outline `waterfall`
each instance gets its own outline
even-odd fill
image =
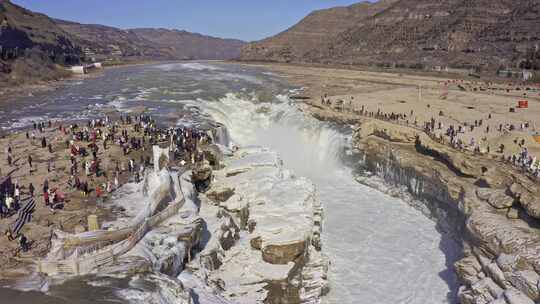
[[[447,272],[451,259],[440,248],[447,240],[438,233],[434,223],[404,202],[357,183],[351,171],[342,161],[348,144],[345,135],[328,124],[307,115],[285,96],[277,96],[272,103],[246,98],[245,94],[240,95],[230,93],[216,101],[200,103],[201,109],[228,129],[232,143],[243,146],[250,145],[266,146],[278,152],[286,167],[298,175],[306,177],[315,182],[320,200],[324,203],[325,217],[323,235],[323,245],[332,262],[329,275],[331,290],[326,300],[330,303],[446,303],[451,302],[455,287],[455,279],[440,277],[438,273]]]
[[[287,167],[294,170],[298,174],[308,177],[325,175],[341,167],[341,156],[346,143],[343,135],[313,118],[307,116],[290,104],[290,100],[282,98],[280,103],[255,103],[251,100],[247,100],[238,95],[228,94],[217,102],[211,102],[203,105],[203,109],[217,121],[225,126],[229,133],[221,138],[230,138],[234,144],[243,145],[258,145],[268,147],[279,152]]]

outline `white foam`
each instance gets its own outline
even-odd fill
[[[123,96],[118,96],[108,103],[108,105],[120,110],[124,109],[126,107],[126,103],[127,99]]]
[[[307,177],[315,183],[325,210],[323,246],[330,256],[332,263],[330,271],[331,292],[327,300],[331,303],[446,303],[450,301],[447,297],[457,285],[454,273],[447,265],[451,265],[458,246],[446,237],[439,234],[434,223],[418,211],[402,201],[356,183],[348,169],[341,164],[340,156],[347,141],[344,136],[320,122],[306,115],[291,105],[284,96],[276,97],[283,102],[255,104],[234,94],[228,94],[217,103],[203,103],[202,108],[228,127],[233,140],[243,145],[254,144],[267,146],[278,152],[287,167],[300,175]],[[448,263],[445,253],[449,255]]]
[[[201,89],[195,89],[197,90],[187,91],[178,91],[170,92],[171,94],[176,95],[196,95],[201,93],[204,91]]]
[[[244,74],[232,73],[220,73],[220,79],[233,80],[238,81],[242,80],[251,83],[257,84],[261,84],[264,82],[263,81],[255,76],[248,75]]]
[[[43,116],[29,116],[16,119],[11,121],[9,126],[3,127],[1,128],[6,130],[22,128],[30,126],[35,122],[41,122],[49,120],[49,116],[45,115],[41,115]]]
[[[208,70],[210,71],[221,70],[221,69],[214,65],[212,65],[204,63],[195,62],[192,62],[188,63],[178,63],[162,64],[155,67],[164,71],[171,71],[175,70],[184,69],[200,71]]]

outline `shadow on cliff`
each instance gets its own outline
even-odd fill
[[[443,279],[448,286],[450,291],[447,294],[447,303],[459,303],[457,293],[460,284],[454,269],[454,263],[462,258],[462,249],[460,244],[451,233],[440,228],[438,223],[437,231],[441,234],[441,239],[439,243],[439,249],[444,253],[445,259],[445,263],[446,269],[438,273],[439,277]]]

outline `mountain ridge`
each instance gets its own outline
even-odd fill
[[[313,11],[298,23],[279,33],[274,36],[250,43],[243,48],[241,59],[246,60],[279,61],[289,62],[296,61],[304,56],[307,50],[311,50],[316,47],[325,44],[327,40],[354,25],[354,23],[378,12],[382,9],[395,2],[397,0],[384,0],[375,4],[368,2],[360,2],[349,6],[332,8]],[[259,56],[262,52],[263,56]]]
[[[67,32],[79,38],[79,43],[93,55],[99,57],[104,57],[114,55],[120,57],[147,58],[165,60],[192,59],[234,59],[240,55],[240,48],[246,43],[240,40],[220,38],[178,29],[154,28],[137,28],[123,29],[97,24],[84,24],[72,21],[56,19],[56,23]]]
[[[246,45],[242,50],[241,60],[311,63],[329,63],[359,65],[372,65],[418,67],[450,66],[451,67],[496,69],[501,66],[540,69],[540,0],[521,0],[517,1],[503,0],[449,0],[445,1],[429,0],[388,0],[374,3],[358,3],[347,8],[358,11],[349,17],[355,20],[343,20],[330,9],[318,11],[316,15],[310,14],[288,30],[271,37]],[[320,27],[333,23],[338,24],[335,31],[329,30],[321,31]],[[321,34],[325,39],[319,43],[313,44],[310,36]],[[308,34],[302,33],[305,23],[314,24]]]
[[[219,38],[177,29],[149,28],[122,29],[98,24],[86,24],[51,18],[44,14],[31,11],[8,0],[0,0],[0,86],[8,86],[60,79],[69,75],[64,67],[96,61],[112,63],[170,60],[210,59],[225,60],[239,57],[241,47],[246,43],[240,40]]]
[[[50,80],[59,78],[67,74],[58,65],[78,64],[83,56],[82,49],[73,42],[73,37],[61,29],[46,15],[30,11],[5,0],[0,0],[0,83],[6,85],[14,85],[27,82],[33,79],[39,79]]]

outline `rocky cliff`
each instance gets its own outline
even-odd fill
[[[245,45],[245,42],[234,39],[225,39],[207,36],[180,30],[157,29],[149,28],[142,28],[138,29],[128,30],[141,38],[151,42],[151,44],[157,46],[160,51],[175,59],[234,59],[239,57],[241,48]]]
[[[314,11],[298,23],[285,31],[276,35],[257,42],[250,43],[242,49],[242,60],[267,61],[294,62],[311,60],[309,56],[316,50],[327,44],[329,40],[335,37],[353,26],[358,22],[376,14],[396,1],[397,0],[385,0],[375,4],[364,2],[352,5],[348,7],[338,7],[324,10]]]
[[[461,304],[494,303],[500,304],[537,303],[540,299],[540,260],[538,256],[540,235],[538,229],[540,221],[540,185],[510,166],[490,158],[457,151],[432,139],[418,130],[364,117],[359,122],[357,117],[343,113],[325,111],[314,107],[309,107],[309,112],[320,119],[349,123],[360,123],[354,134],[353,145],[362,156],[358,166],[357,181],[403,199],[437,222],[439,230],[443,233],[450,233],[463,245],[463,257],[453,265],[462,285],[456,293]]]
[[[84,24],[56,19],[55,23],[64,30],[72,35],[79,45],[83,46],[87,50],[87,54],[92,55],[93,53],[98,56],[112,56],[141,57],[146,56],[151,57],[153,56],[158,57],[164,54],[160,54],[158,49],[152,45],[149,41],[140,38],[134,33],[116,28],[97,24]]]
[[[28,80],[44,78],[54,78],[63,74],[56,68],[55,64],[71,64],[78,63],[82,56],[82,50],[73,41],[73,37],[55,24],[53,20],[45,15],[29,11],[6,0],[1,0],[0,5],[0,80],[5,84],[14,84]]]
[[[203,59],[230,59],[237,58],[244,43],[239,40],[217,38],[178,30],[156,29],[149,28],[125,30],[101,25],[83,24],[61,20],[54,20],[43,14],[33,12],[12,3],[8,0],[0,0],[0,85],[12,86],[17,84],[56,79],[69,75],[61,66],[78,64],[95,59],[101,61],[168,60]]]
[[[540,25],[540,1],[509,1],[505,0],[489,1],[455,0],[445,1],[423,0],[400,0],[396,1],[383,1],[373,4],[360,3],[347,8],[332,9],[312,14],[285,32],[273,37],[247,45],[242,51],[242,60],[261,60],[374,65],[394,65],[408,67],[437,66],[497,68],[502,65],[540,68],[540,52],[538,52]],[[317,41],[312,37],[322,37]]]
[[[84,47],[88,57],[109,58],[167,60],[190,59],[230,59],[237,58],[240,54],[240,49],[245,43],[239,40],[218,38],[177,30],[146,28],[124,30],[113,27],[91,24],[84,24],[56,19],[57,24],[66,31],[76,37],[80,45]]]

